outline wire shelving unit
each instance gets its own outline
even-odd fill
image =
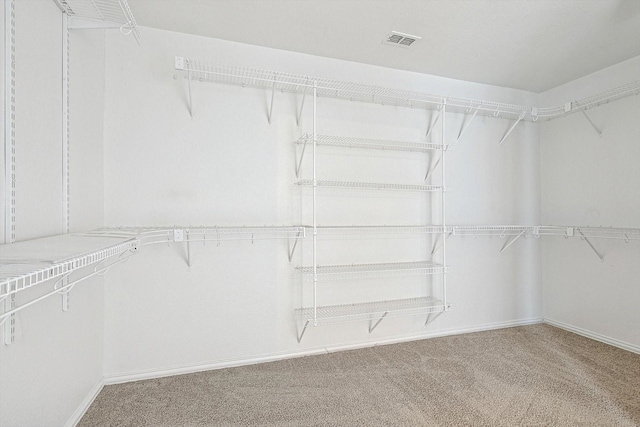
[[[375,325],[370,326],[371,332],[383,317],[392,317],[414,315],[427,315],[446,311],[448,308],[441,300],[433,297],[418,297],[403,299],[376,301],[361,303],[311,307],[306,307],[296,310],[296,316],[301,319],[306,326],[311,322],[316,321],[318,325],[322,325],[358,321],[376,321]]]
[[[445,272],[445,268],[440,264],[429,261],[416,261],[412,262],[383,263],[367,264],[331,265],[316,265],[316,274],[320,276],[329,275],[335,275],[376,273],[397,272],[431,274],[441,274]],[[295,269],[306,275],[311,275],[315,272],[313,266],[300,266]]]
[[[339,136],[317,135],[316,142],[316,146],[320,147],[325,146],[330,147],[334,147],[375,150],[397,151],[418,152],[424,153],[442,149],[442,144],[416,142],[387,140]],[[296,141],[296,144],[303,145],[312,142],[313,136],[309,134],[305,134]]]
[[[425,185],[403,184],[379,183],[344,181],[320,180],[316,180],[316,186],[319,187],[347,188],[369,190],[388,190],[411,191],[423,191],[427,192],[434,191],[440,191],[444,187],[436,185]],[[296,185],[305,186],[313,186],[314,181],[310,179],[304,179],[296,181]]]
[[[132,34],[138,43],[140,40],[140,32],[138,25],[127,0],[54,0],[58,5],[62,11],[72,18],[77,18],[98,21],[110,25],[116,25],[124,35]]]

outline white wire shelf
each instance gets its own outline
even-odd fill
[[[340,305],[324,306],[318,306],[316,311],[317,315],[318,324],[328,324],[361,320],[374,320],[383,316],[390,317],[426,314],[446,311],[448,307],[445,306],[441,300],[431,297],[419,297],[413,298]],[[303,321],[314,321],[314,310],[312,306],[295,310],[297,317]]]
[[[442,190],[443,186],[433,185],[423,185],[401,184],[377,183],[364,182],[342,181],[320,180],[316,180],[317,187],[324,187],[360,189],[379,190],[419,191],[425,191],[425,192]],[[305,186],[313,186],[313,180],[309,179],[304,179],[295,182],[296,185]]]
[[[458,225],[446,227],[453,235],[462,236],[466,235],[479,236],[514,236],[521,235],[537,237],[544,236],[581,237],[630,241],[631,240],[640,240],[640,229],[634,228],[599,227],[581,226],[536,226],[514,225],[499,225],[463,226]]]
[[[361,226],[321,226],[317,227],[318,232],[318,236],[347,236],[370,235],[392,235],[415,234],[440,234],[444,232],[444,227],[436,225],[363,225]]]
[[[133,34],[138,43],[141,35],[135,18],[132,12],[127,0],[55,0],[61,9],[69,16],[75,18],[88,19],[117,25],[124,34]]]
[[[631,82],[621,85],[588,97],[570,102],[562,106],[538,108],[537,115],[542,119],[550,120],[564,116],[573,112],[583,111],[630,96],[640,94],[640,80],[636,80]]]
[[[438,263],[427,261],[417,261],[415,262],[381,263],[369,264],[332,265],[318,265],[316,269],[317,275],[332,275],[347,274],[370,273],[401,272],[409,273],[438,274],[445,273],[445,267]],[[306,275],[313,274],[313,267],[309,266],[301,266],[295,268],[302,273]]]
[[[116,239],[107,237],[67,234],[0,246],[0,298],[7,296],[94,264],[98,263],[107,259],[136,249],[139,243],[136,238],[128,238]]]
[[[185,72],[188,78],[204,82],[211,82],[297,93],[311,93],[315,85],[318,97],[323,97],[362,102],[411,108],[434,109],[446,103],[448,111],[469,112],[476,111],[480,114],[511,119],[516,119],[523,113],[531,118],[531,107],[505,103],[448,97],[415,91],[396,89],[282,72],[218,64],[182,57],[176,57],[175,68]]]
[[[536,107],[491,101],[449,97],[421,92],[388,88],[316,77],[281,72],[218,64],[181,57],[176,57],[175,68],[185,72],[187,78],[204,82],[211,82],[296,93],[311,93],[315,84],[318,96],[355,101],[413,108],[434,109],[446,104],[448,112],[455,112],[467,114],[476,113],[483,115],[516,120],[521,117],[526,121],[552,120],[575,112],[582,111],[635,94],[640,94],[640,80],[636,80],[582,99],[572,101],[560,106]]]
[[[295,239],[305,237],[305,227],[300,226],[189,226],[176,226],[172,227],[128,227],[102,228],[88,233],[92,235],[115,236],[127,236],[139,239],[141,245],[172,242],[185,242],[212,241],[217,242],[239,240],[250,240]]]
[[[442,149],[444,145],[440,144],[425,143],[419,142],[397,141],[375,139],[322,135],[317,135],[316,140],[316,145],[320,146],[376,150],[397,151],[420,152],[428,152]],[[305,134],[296,141],[297,145],[313,144],[313,134]]]

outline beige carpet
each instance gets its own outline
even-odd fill
[[[528,326],[418,341],[378,347],[124,384],[105,387],[82,420],[79,426],[447,426],[640,426],[640,355],[624,351],[547,325]]]

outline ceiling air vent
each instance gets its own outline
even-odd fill
[[[422,38],[417,36],[416,36],[394,31],[392,31],[382,43],[393,45],[401,47],[408,48],[416,42]]]

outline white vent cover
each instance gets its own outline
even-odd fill
[[[419,40],[421,39],[421,37],[394,31],[391,31],[383,42],[385,44],[393,45],[401,47],[408,48],[413,45]]]

